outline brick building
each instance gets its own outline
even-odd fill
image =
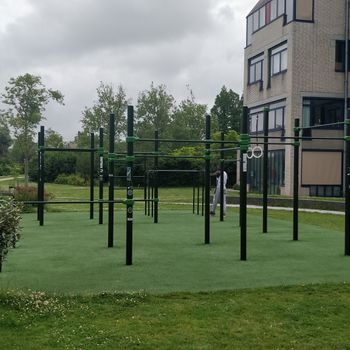
[[[347,75],[345,71],[345,26],[346,0],[260,0],[248,15],[247,20],[244,78],[244,102],[249,109],[251,134],[261,134],[263,130],[263,108],[269,106],[269,135],[280,136],[282,143],[285,135],[293,135],[294,119],[299,117],[303,126],[323,125],[344,120],[344,102],[347,94],[345,90]],[[317,196],[341,196],[343,183],[342,169],[344,143],[340,141],[314,141],[302,141],[301,148],[301,194]],[[269,182],[270,192],[291,195],[292,189],[293,146],[274,146],[269,153]],[[262,160],[250,160],[248,166],[248,180],[251,190],[261,191]],[[343,137],[343,125],[329,127],[325,126],[308,132],[305,136],[320,136]]]

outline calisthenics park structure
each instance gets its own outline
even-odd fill
[[[95,135],[90,133],[90,148],[59,148],[45,147],[45,130],[42,125],[38,136],[38,201],[25,201],[24,204],[37,204],[37,216],[40,226],[44,226],[44,205],[61,204],[90,204],[90,219],[94,219],[94,203],[99,205],[99,224],[103,224],[103,205],[108,203],[108,232],[107,245],[110,249],[114,244],[115,214],[115,204],[124,204],[126,208],[126,264],[131,266],[133,257],[133,208],[136,202],[144,202],[145,208],[145,215],[152,216],[156,225],[159,221],[159,185],[157,179],[159,174],[170,173],[187,173],[197,177],[198,182],[193,182],[192,201],[192,210],[194,214],[200,215],[200,210],[204,219],[204,244],[210,244],[210,190],[211,156],[213,152],[220,152],[221,175],[223,178],[224,162],[236,162],[236,157],[229,159],[224,159],[225,152],[239,150],[239,141],[224,141],[224,133],[221,133],[221,141],[211,140],[211,119],[209,115],[206,116],[206,135],[204,140],[192,140],[160,139],[157,130],[154,138],[140,138],[134,135],[134,107],[129,105],[127,116],[127,135],[126,140],[127,148],[126,152],[115,152],[115,114],[109,114],[109,142],[108,152],[104,150],[104,130],[100,127],[99,134],[99,147],[95,147]],[[45,200],[45,152],[65,152],[90,153],[90,200],[49,201]],[[205,144],[205,152],[202,156],[165,154],[159,151],[161,142],[172,143]],[[134,162],[139,158],[146,160],[151,157],[154,161],[154,169],[148,169],[145,165],[144,186],[144,198],[134,198],[133,174]],[[196,158],[204,160],[204,170],[159,169],[159,158],[190,159]],[[126,199],[115,199],[115,181],[116,177],[126,179]],[[154,152],[134,152],[134,143],[154,143]],[[104,166],[105,156],[108,156],[108,199],[104,199],[103,195],[104,175]],[[99,195],[97,200],[94,196],[95,158],[98,154],[98,169]],[[221,182],[220,215],[220,220],[224,221],[223,203],[224,199],[223,182]],[[116,164],[124,164],[125,170],[125,176],[115,176],[115,168]],[[211,144],[219,144],[220,149],[211,149]],[[227,143],[235,147],[224,148]]]
[[[38,205],[38,219],[41,226],[44,223],[44,204],[90,204],[90,218],[93,218],[94,204],[99,204],[99,224],[103,223],[103,204],[108,203],[108,247],[113,247],[114,241],[114,205],[119,202],[126,206],[126,265],[132,265],[133,259],[133,208],[136,202],[145,202],[145,214],[148,214],[151,203],[154,223],[158,223],[159,211],[158,184],[156,180],[157,174],[167,169],[158,169],[158,159],[162,157],[183,158],[200,158],[204,160],[204,169],[202,175],[204,179],[202,201],[202,213],[204,210],[204,245],[210,244],[210,174],[212,153],[216,151],[220,152],[221,163],[220,170],[223,179],[224,164],[227,161],[237,161],[234,157],[230,159],[224,159],[225,152],[239,151],[240,187],[239,223],[240,227],[240,261],[247,261],[247,178],[248,160],[252,152],[252,144],[262,149],[263,165],[263,184],[262,233],[266,234],[268,230],[268,160],[269,145],[290,145],[294,147],[293,193],[293,227],[292,238],[294,242],[299,240],[298,216],[299,212],[299,162],[300,142],[304,140],[345,140],[345,159],[344,176],[346,180],[345,201],[345,255],[350,257],[350,119],[346,119],[342,122],[329,124],[326,126],[344,125],[346,132],[344,138],[334,137],[308,137],[301,134],[304,130],[325,126],[313,126],[301,127],[299,119],[295,119],[294,135],[281,137],[268,135],[268,109],[264,109],[264,136],[249,135],[249,122],[248,107],[243,107],[240,141],[226,141],[222,132],[220,141],[211,140],[210,115],[206,116],[205,140],[190,140],[160,139],[157,131],[154,138],[140,138],[134,135],[134,106],[128,106],[127,119],[127,135],[126,139],[127,151],[123,153],[115,153],[115,119],[113,114],[110,115],[109,136],[109,152],[103,152],[103,129],[100,129],[100,143],[98,148],[94,148],[94,138],[91,134],[91,147],[87,149],[71,149],[73,150],[45,148],[44,143],[44,130],[42,126],[38,138],[38,166],[39,170],[38,191],[38,201],[25,203]],[[48,151],[91,152],[91,175],[94,171],[94,158],[96,151],[99,156],[99,199],[94,201],[93,188],[93,174],[90,183],[90,201],[44,201],[44,153]],[[152,195],[145,187],[144,198],[134,198],[133,175],[134,161],[139,157],[150,157],[154,159],[154,169],[148,172],[147,177],[153,174]],[[161,142],[205,144],[205,154],[201,156],[176,156],[159,153],[159,147]],[[126,194],[126,199],[114,199],[114,183],[115,177],[114,170],[116,162],[125,164]],[[103,160],[106,153],[108,157],[108,163],[109,191],[108,200],[103,199]],[[154,143],[154,152],[134,152],[134,146],[135,142]],[[221,181],[220,220],[223,221],[223,181]],[[220,149],[211,149],[212,144],[220,144]],[[199,203],[199,190],[197,189],[197,203]],[[199,211],[199,204],[197,204],[197,214]]]

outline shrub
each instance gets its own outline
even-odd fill
[[[15,188],[14,195],[14,199],[19,202],[32,201],[36,201],[38,200],[37,191],[37,187],[31,186],[18,186],[16,187]],[[34,211],[34,207],[36,207],[36,204],[26,204],[22,206],[23,213],[24,212],[32,212]],[[45,201],[49,200],[53,198],[53,194],[45,191],[44,195],[44,199]]]
[[[80,176],[76,174],[71,174],[69,175],[65,174],[62,174],[58,175],[55,181],[56,184],[63,184],[77,186],[83,186],[87,185],[86,181]]]
[[[21,217],[20,216],[21,208],[13,202],[13,198],[8,200],[1,200],[0,203],[0,271],[1,273],[3,263],[10,248],[15,248],[18,241],[20,237],[20,229],[19,225]]]

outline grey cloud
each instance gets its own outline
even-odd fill
[[[16,23],[9,26],[5,36],[0,42],[0,48],[8,47],[8,55],[23,54],[37,58],[36,62],[48,58],[52,60],[61,59],[65,55],[77,55],[84,54],[88,55],[92,51],[112,47],[126,48],[131,45],[148,44],[154,44],[166,41],[173,41],[185,37],[191,33],[204,34],[212,28],[213,24],[208,10],[210,0],[152,0],[103,0],[99,1],[89,0],[82,1],[40,0],[31,0],[35,11],[29,16]],[[16,45],[12,45],[15,41]]]

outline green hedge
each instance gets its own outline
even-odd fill
[[[2,199],[0,202],[0,271],[1,273],[3,263],[10,248],[15,248],[18,241],[20,237],[20,225],[19,227],[21,216],[20,217],[21,208],[17,205],[16,205],[12,199],[6,200]]]

